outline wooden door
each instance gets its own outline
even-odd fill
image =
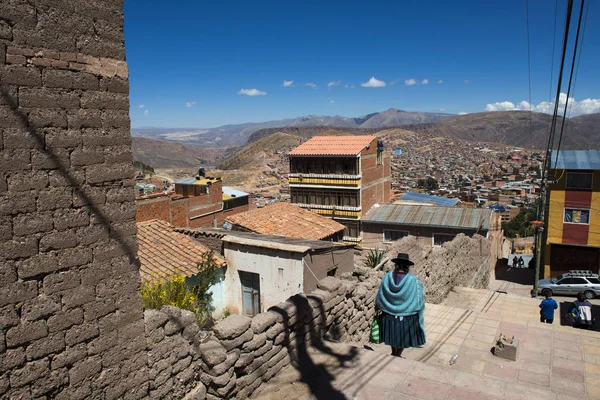
[[[242,299],[243,313],[250,316],[253,316],[260,313],[260,275],[243,271],[239,271],[242,289]]]

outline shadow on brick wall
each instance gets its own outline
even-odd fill
[[[84,191],[78,179],[69,173],[69,169],[51,149],[47,148],[43,134],[30,124],[28,117],[23,111],[19,110],[17,102],[7,91],[5,87],[0,87],[0,93],[2,97],[3,103],[9,106],[15,117],[16,121],[20,127],[27,132],[36,143],[39,148],[48,158],[62,178],[68,182],[69,186],[73,187],[76,195],[85,206],[89,208],[92,214],[103,227],[110,233],[110,237],[116,241],[121,250],[121,253],[128,255],[131,264],[139,268],[139,261],[137,257],[137,249],[125,240],[122,234],[115,229],[111,229],[112,225],[108,219],[94,203],[93,199]]]
[[[286,309],[275,306],[269,309],[281,315],[283,321],[285,336],[282,344],[286,347],[292,366],[300,373],[300,381],[308,386],[312,395],[319,399],[345,400],[346,396],[333,386],[334,378],[323,365],[314,363],[308,350],[311,346],[326,355],[334,358],[338,368],[342,368],[350,362],[359,354],[356,347],[346,354],[339,354],[333,351],[322,339],[325,334],[327,316],[321,299],[314,296],[295,295],[286,301],[291,306]],[[328,334],[336,337],[335,330]]]

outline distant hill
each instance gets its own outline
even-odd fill
[[[253,133],[248,139],[248,143],[252,143],[277,132],[281,132],[307,139],[316,135],[360,135],[373,134],[381,130],[379,129],[353,128],[345,128],[335,129],[338,127],[324,126],[309,126],[307,127],[295,127],[273,128],[265,128]]]
[[[422,131],[433,134],[454,137],[462,140],[493,142],[528,148],[545,149],[546,147],[551,119],[550,115],[539,113],[531,113],[531,130],[530,126],[530,114],[526,111],[509,111],[505,112],[489,112],[469,114],[446,119],[440,122],[405,126],[405,129],[417,132]],[[568,149],[600,149],[600,114],[589,114],[565,120],[565,131],[561,148]],[[563,120],[560,116],[557,122],[557,136]]]
[[[312,115],[295,118],[255,123],[249,123],[234,125],[225,125],[220,127],[207,129],[189,128],[135,128],[131,130],[133,136],[139,137],[206,146],[239,146],[245,144],[250,136],[257,131],[268,128],[299,127],[316,127],[363,128],[378,129],[409,124],[435,122],[455,116],[450,114],[419,112],[407,112],[393,108],[379,113],[373,113],[354,118],[335,116],[318,116]]]
[[[201,165],[217,165],[223,160],[225,153],[225,149],[206,148],[194,146],[187,146],[180,143],[175,143],[137,137],[132,137],[132,150],[134,160],[140,161],[155,168],[168,168],[197,167]]]
[[[238,169],[244,169],[256,167],[267,159],[272,158],[276,152],[284,152],[293,148],[302,142],[302,138],[300,137],[281,132],[277,132],[262,138],[245,146],[235,153],[219,166],[219,169],[225,170]]]

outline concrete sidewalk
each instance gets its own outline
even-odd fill
[[[389,356],[390,348],[383,345],[372,345],[373,351],[362,349],[351,363],[341,366],[323,354],[311,348],[311,358],[326,370],[330,381],[323,386],[331,385],[326,397],[315,391],[310,391],[297,379],[300,374],[290,367],[253,398],[270,399],[322,399],[327,398],[350,399],[508,399],[600,399],[600,333],[563,326],[542,324],[539,320],[539,300],[508,294],[500,294],[486,290],[458,289],[463,299],[464,308],[427,304],[426,309],[427,344],[421,348],[404,350],[404,359]],[[492,356],[490,351],[500,333],[510,337],[514,336],[519,342],[519,351],[516,363]],[[331,344],[336,353],[342,354],[351,348],[346,344]],[[458,362],[451,367],[448,363],[453,354],[459,354]]]

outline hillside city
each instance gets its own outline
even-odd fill
[[[0,3],[0,399],[333,400],[447,400],[600,399],[600,105],[595,58],[599,43],[598,11],[585,0],[547,3],[406,3],[338,4],[284,3],[261,7],[249,2],[167,4],[163,2],[7,0]]]

